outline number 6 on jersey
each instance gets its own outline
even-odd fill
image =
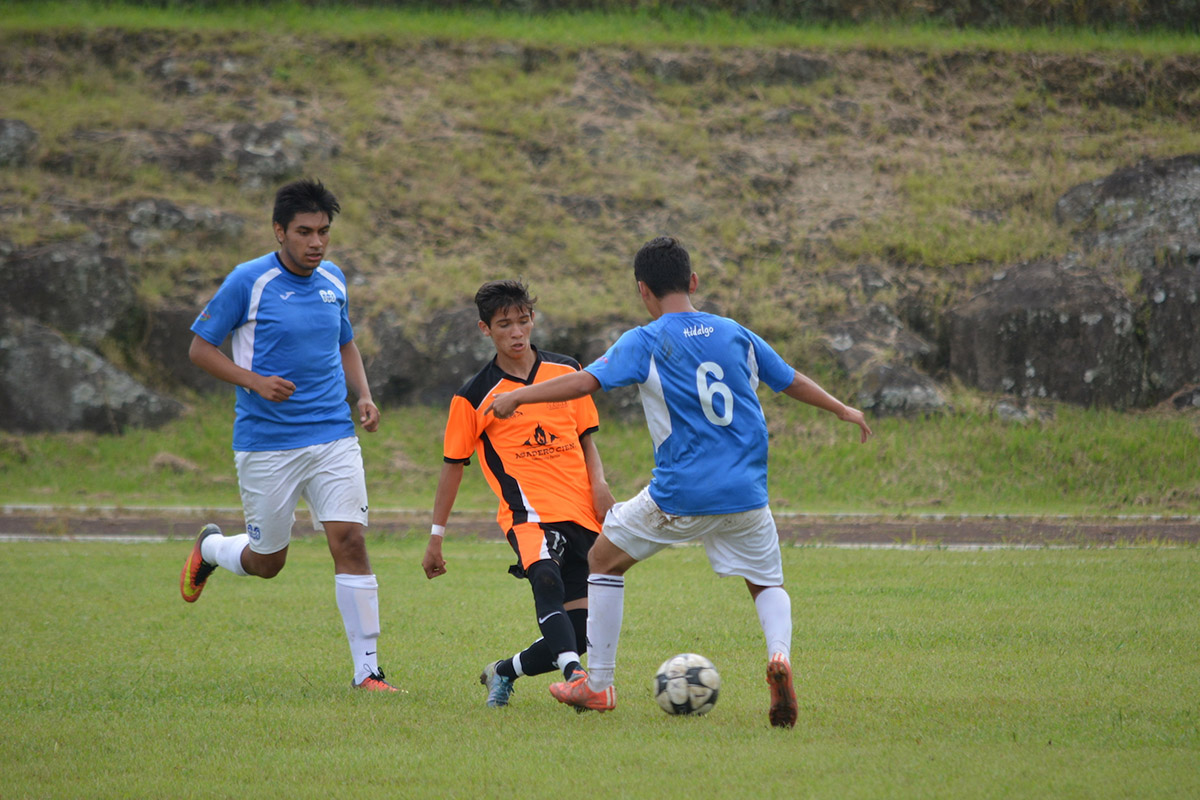
[[[718,364],[711,361],[705,361],[698,366],[696,374],[697,391],[703,412],[707,420],[714,425],[725,427],[731,424],[733,419],[733,394],[729,387],[720,381],[724,376],[724,369]],[[714,396],[718,396],[722,399],[723,414],[719,415],[715,411],[713,401]],[[708,375],[714,376],[715,380],[708,382]]]

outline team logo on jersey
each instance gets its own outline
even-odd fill
[[[527,447],[542,447],[555,441],[560,437],[552,433],[547,434],[539,423],[535,429],[533,435],[522,444]]]
[[[337,303],[337,297],[335,292],[331,290],[320,290],[319,294],[324,303]]]
[[[522,446],[529,449],[516,452],[516,459],[556,457],[563,453],[569,452],[577,448],[578,443],[573,441],[563,441],[560,436],[545,430],[541,425],[537,424],[531,436],[523,442]]]

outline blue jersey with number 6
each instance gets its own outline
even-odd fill
[[[668,313],[651,323],[625,332],[606,354],[585,368],[605,390],[638,383],[646,418],[655,449],[655,466],[650,486],[651,497],[667,514],[691,516],[735,513],[768,506],[767,477],[767,428],[756,390],[760,380],[776,392],[790,386],[796,372],[762,339],[733,320],[701,312]]]

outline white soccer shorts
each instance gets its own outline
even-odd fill
[[[778,586],[783,584],[782,560],[777,531],[769,506],[748,511],[722,515],[674,516],[662,512],[650,496],[648,486],[631,500],[614,505],[604,521],[603,533],[614,545],[641,562],[668,546],[699,540],[703,542],[712,570],[721,577],[738,576],[760,586]]]
[[[353,522],[368,525],[368,503],[361,449],[357,437],[348,437],[327,443],[284,451],[235,451],[235,458],[250,549],[255,553],[268,554],[280,551],[289,545],[295,510],[300,498],[304,498],[316,527],[319,522]]]

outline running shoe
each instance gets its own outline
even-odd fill
[[[209,523],[205,525],[199,532],[192,549],[183,567],[180,578],[180,589],[182,597],[185,601],[191,603],[196,601],[202,592],[207,580],[217,566],[204,561],[201,554],[201,542],[210,535],[221,535],[221,530],[217,525]]]
[[[792,673],[788,659],[781,654],[775,654],[769,663],[767,670],[767,679],[771,693],[771,703],[769,712],[771,726],[791,728],[796,724],[798,713],[798,706],[793,686]]]
[[[549,690],[553,697],[560,702],[575,707],[578,711],[591,710],[602,712],[615,709],[616,696],[615,687],[611,685],[600,691],[592,690],[588,684],[588,673],[582,669],[577,669],[567,681],[550,684]]]
[[[378,671],[370,674],[359,683],[352,683],[352,688],[368,691],[391,692],[401,691],[386,681],[382,669]]]
[[[487,707],[503,707],[508,705],[510,696],[515,692],[514,679],[499,674],[495,671],[501,661],[496,661],[486,666],[480,676],[480,683],[486,687],[488,691],[486,703]]]

